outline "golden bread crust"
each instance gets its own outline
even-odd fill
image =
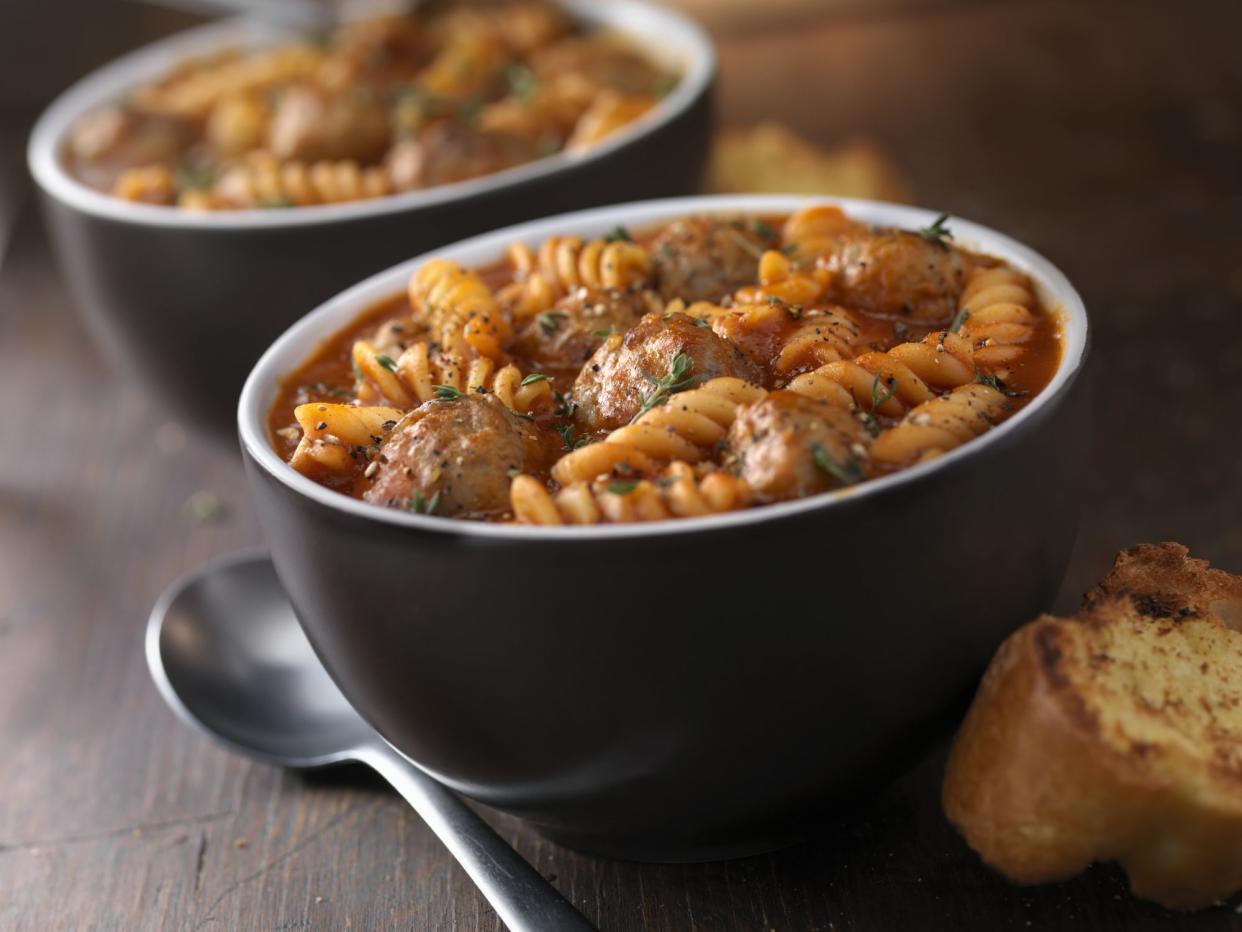
[[[1242,605],[1242,580],[1189,558],[1185,547],[1167,544],[1142,546],[1122,553],[1110,575],[1088,596],[1075,618],[1040,617],[1011,636],[994,657],[950,753],[943,795],[945,813],[985,861],[1018,883],[1038,883],[1071,877],[1096,860],[1119,860],[1128,872],[1134,894],[1180,909],[1211,904],[1242,887],[1242,632],[1235,627]]]

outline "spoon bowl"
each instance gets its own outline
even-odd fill
[[[301,629],[271,563],[261,551],[248,551],[223,557],[171,586],[154,608],[146,646],[148,659],[157,687],[180,717],[242,754],[287,767],[303,768],[323,766],[347,760],[375,736],[330,679]]]
[[[155,604],[146,630],[146,658],[157,688],[178,716],[236,752],[273,764],[304,769],[355,760],[373,768],[397,789],[462,865],[509,929],[524,932],[580,932],[594,928],[555,889],[458,798],[389,745],[361,718],[333,683],[306,638],[269,559],[262,551],[243,551],[217,560],[173,583]]]

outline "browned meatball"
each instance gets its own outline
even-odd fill
[[[576,370],[586,362],[611,332],[624,333],[633,328],[645,314],[659,311],[663,304],[653,292],[641,290],[627,292],[581,288],[559,301],[551,311],[536,316],[519,333],[513,348],[513,352],[534,362],[539,369],[551,371]]]
[[[850,412],[838,406],[789,391],[776,391],[762,401],[741,410],[726,439],[730,464],[764,502],[798,498],[856,482],[865,478],[858,458],[867,435],[865,429]]]
[[[177,161],[193,141],[196,130],[191,122],[170,116],[147,113],[123,106],[111,106],[87,114],[74,125],[68,137],[68,151],[73,159],[77,175],[87,184],[103,190],[110,189],[119,176],[128,169]]]
[[[735,376],[759,385],[764,380],[760,368],[739,349],[687,314],[649,314],[619,341],[610,340],[597,350],[576,379],[572,396],[577,405],[576,420],[584,431],[614,429],[629,423],[641,408],[643,395],[652,392],[654,381],[666,376],[672,371],[675,357],[683,353],[692,360],[686,376],[695,386],[720,376]]]
[[[433,45],[426,29],[417,19],[407,16],[389,16],[343,24],[333,42],[332,54],[322,65],[317,76],[321,84],[336,90],[345,90],[358,85],[382,85],[413,80],[432,55]]]
[[[777,233],[764,225],[742,220],[725,220],[710,218],[696,218],[675,221],[665,228],[652,244],[651,251],[659,290],[666,299],[680,298],[688,303],[696,301],[719,301],[739,288],[757,281],[758,261],[763,251],[776,245]]]
[[[967,266],[961,253],[947,244],[912,233],[898,230],[868,230],[864,228],[841,237],[834,252],[826,258],[828,267],[836,273],[835,287],[837,300],[850,307],[874,314],[900,318],[924,325],[946,324],[953,319],[964,284]]]
[[[387,149],[390,137],[387,113],[378,96],[361,92],[346,92],[339,95],[328,95],[309,87],[293,87],[281,94],[273,114],[268,134],[268,148],[277,158],[307,161],[351,159],[366,163],[378,160]]]
[[[435,515],[494,514],[509,509],[510,470],[532,472],[544,469],[556,455],[559,440],[510,410],[492,394],[467,394],[450,401],[433,400],[424,404],[390,435],[380,451],[379,465],[364,496],[366,501],[391,507],[429,512],[433,502]]]
[[[454,120],[442,120],[424,127],[415,138],[402,140],[390,150],[385,163],[393,186],[401,191],[455,182],[491,173],[536,159],[542,154],[537,140],[503,132],[482,130]]]

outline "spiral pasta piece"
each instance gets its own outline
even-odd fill
[[[394,404],[409,408],[438,397],[444,386],[460,392],[492,392],[509,408],[522,413],[551,405],[553,400],[552,384],[540,376],[527,377],[513,362],[501,366],[489,357],[476,357],[465,363],[450,354],[434,352],[426,341],[419,341],[407,347],[396,360],[382,354],[368,340],[355,341],[352,353],[354,366],[364,381],[357,393],[366,400],[386,399]]]
[[[976,271],[968,282],[959,301],[960,311],[963,317],[961,333],[975,344],[975,360],[978,365],[994,370],[1013,362],[1024,352],[1023,344],[1031,340],[1035,332],[1036,316],[1031,310],[1036,304],[1036,298],[1025,275],[1011,268],[999,267]]]
[[[969,342],[955,333],[943,331],[927,335],[922,342],[901,344],[885,352],[867,352],[852,360],[833,361],[792,380],[786,388],[802,394],[892,417],[899,417],[911,408],[935,398],[933,389],[947,389],[975,381],[976,374]]]
[[[487,284],[478,275],[447,259],[431,259],[415,271],[410,280],[409,295],[412,307],[424,317],[430,326],[434,337],[444,349],[466,360],[477,354],[497,360],[503,356],[503,345],[511,333],[510,323]]]
[[[593,480],[599,476],[618,473],[650,475],[658,462],[676,460],[692,463],[702,460],[706,452],[722,440],[736,417],[738,406],[759,401],[767,395],[765,390],[734,377],[722,377],[709,381],[699,388],[677,393],[664,404],[644,412],[632,423],[613,431],[600,442],[581,447],[565,455],[553,466],[552,477],[562,485]]]
[[[901,422],[881,434],[871,444],[869,451],[872,462],[895,467],[904,467],[927,461],[953,449],[980,435],[992,427],[1004,412],[1008,402],[1004,394],[991,386],[979,383],[960,386],[945,394],[914,408]]]
[[[761,256],[758,268],[759,286],[740,289],[735,296],[738,303],[759,304],[775,300],[799,307],[818,301],[825,295],[831,282],[831,276],[828,270],[819,267],[805,268],[795,265],[788,256],[779,251],[769,250]]]
[[[449,41],[436,55],[419,77],[418,85],[424,92],[446,98],[462,98],[483,93],[509,61],[507,50],[499,38],[484,31],[476,30],[454,33]]]
[[[311,474],[318,468],[337,473],[346,473],[354,467],[359,448],[379,446],[404,415],[402,410],[386,406],[363,406],[323,403],[310,403],[296,406],[294,416],[303,434],[289,463],[302,474]]]
[[[183,206],[204,209],[236,209],[301,206],[349,202],[384,196],[392,191],[384,169],[376,167],[364,168],[352,160],[314,162],[282,161],[265,153],[253,155],[226,171],[208,192],[190,191],[183,198]]]
[[[134,103],[145,111],[192,119],[203,119],[218,102],[227,97],[264,91],[276,86],[312,76],[324,59],[324,52],[309,44],[291,44],[273,50],[265,54],[242,57],[222,57],[213,63],[200,63],[158,83],[137,87],[132,93]]]
[[[778,375],[786,375],[797,370],[850,358],[854,355],[861,333],[859,326],[849,314],[838,308],[829,308],[822,311],[802,317],[792,335],[786,339],[773,363],[773,370]]]
[[[601,92],[578,120],[566,144],[566,150],[570,152],[582,151],[590,148],[641,117],[653,108],[657,102],[653,97],[646,95],[628,95],[609,89]]]
[[[830,253],[835,247],[841,236],[856,228],[858,224],[848,218],[839,207],[820,205],[806,208],[791,215],[784,224],[781,236],[795,258],[805,260]]]
[[[516,520],[523,523],[541,525],[619,523],[711,515],[746,507],[754,498],[746,483],[731,474],[715,470],[699,479],[688,462],[673,462],[655,480],[574,482],[553,493],[540,481],[528,475],[517,475],[511,484],[510,499]]]
[[[650,258],[646,249],[634,243],[622,240],[610,241],[599,239],[584,241],[577,237],[552,237],[542,243],[537,254],[524,243],[513,243],[507,254],[514,271],[515,283],[502,291],[501,298],[511,309],[515,319],[525,319],[550,309],[559,299],[581,287],[610,290],[626,290],[648,284],[651,278]]]

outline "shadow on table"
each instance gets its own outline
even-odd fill
[[[577,886],[604,890],[595,877],[608,876],[608,895],[598,895],[599,924],[604,928],[629,927],[636,908],[654,919],[653,928],[682,929],[681,914],[699,929],[903,929],[1031,929],[1222,930],[1238,928],[1242,899],[1193,914],[1177,913],[1132,897],[1124,874],[1116,865],[1096,865],[1080,877],[1062,883],[1031,887],[1016,887],[982,864],[942,816],[938,792],[946,752],[943,748],[898,781],[820,826],[814,840],[772,854],[738,860],[700,864],[645,864],[604,860],[562,848],[542,848],[544,868],[549,860],[562,889],[573,879]],[[312,786],[387,792],[383,781],[366,768],[350,766],[306,773],[302,777]],[[534,840],[516,819],[485,810],[488,819],[529,856]]]

